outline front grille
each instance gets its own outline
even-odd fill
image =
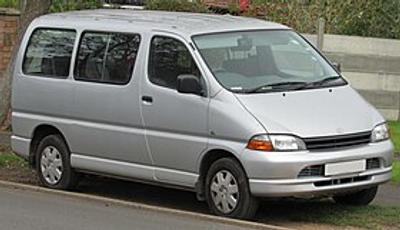
[[[380,162],[378,158],[370,158],[372,159],[368,159],[366,165],[367,170],[375,169],[379,169],[380,167]]]
[[[360,182],[370,180],[371,177],[369,176],[361,176],[357,177],[352,177],[346,178],[336,179],[325,181],[316,182],[313,184],[317,187],[322,187],[335,185],[339,185],[351,183]]]
[[[322,178],[325,174],[325,165],[315,165],[311,166],[308,166],[302,169],[298,175],[298,178],[311,177],[321,176]],[[368,170],[379,169],[381,165],[380,166],[380,162],[379,158],[370,158],[366,160],[366,170]]]
[[[310,166],[306,167],[302,170],[301,171],[298,175],[299,178],[304,177],[322,176],[324,176],[324,165],[316,165],[314,166]]]
[[[371,138],[371,132],[361,132],[363,133],[358,133],[346,135],[334,136],[323,137],[309,138],[305,138],[304,141],[306,145],[307,149],[311,150],[320,149],[338,148],[351,146],[365,144],[369,143]]]

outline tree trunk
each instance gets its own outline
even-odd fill
[[[7,69],[4,73],[4,87],[1,91],[0,110],[0,120],[5,128],[10,125],[7,116],[9,113],[10,108],[11,90],[11,86],[13,71],[14,71],[15,61],[21,42],[27,28],[33,19],[48,12],[51,5],[51,0],[28,0],[24,1],[20,1],[21,3],[25,2],[25,6],[19,7],[25,11],[21,12],[19,28],[17,40],[13,48],[12,53],[12,58],[9,64]]]

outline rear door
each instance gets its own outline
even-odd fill
[[[21,147],[21,140],[25,142],[28,138],[32,138],[33,132],[38,125],[45,124],[52,125],[61,131],[68,140],[70,129],[70,120],[66,119],[70,114],[72,98],[71,91],[72,93],[73,82],[70,77],[70,65],[73,54],[74,44],[76,40],[77,32],[71,29],[61,28],[38,27],[32,31],[33,28],[28,28],[27,35],[31,33],[29,40],[24,40],[20,47],[27,47],[20,50],[20,59],[18,59],[16,64],[23,68],[17,68],[13,80],[12,104],[13,110],[12,120],[13,124],[13,149],[21,155],[29,156],[28,149]]]

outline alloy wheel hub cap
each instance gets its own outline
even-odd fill
[[[211,194],[212,200],[217,209],[223,213],[228,214],[234,211],[237,206],[238,202],[239,196],[238,184],[236,179],[229,171],[223,170],[215,174],[211,182]]]
[[[42,155],[40,161],[40,166],[42,175],[46,182],[50,184],[50,185],[54,185],[58,183],[61,179],[63,172],[63,165],[61,155],[57,148],[53,146],[48,146],[43,150]]]

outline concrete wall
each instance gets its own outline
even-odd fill
[[[348,79],[353,87],[366,99],[377,108],[379,109],[386,119],[393,120],[400,120],[400,40],[369,38],[348,36],[330,35],[324,35],[324,45],[322,51],[331,61],[342,64],[342,72],[346,79]],[[315,44],[317,39],[316,35],[304,35],[309,41]]]

